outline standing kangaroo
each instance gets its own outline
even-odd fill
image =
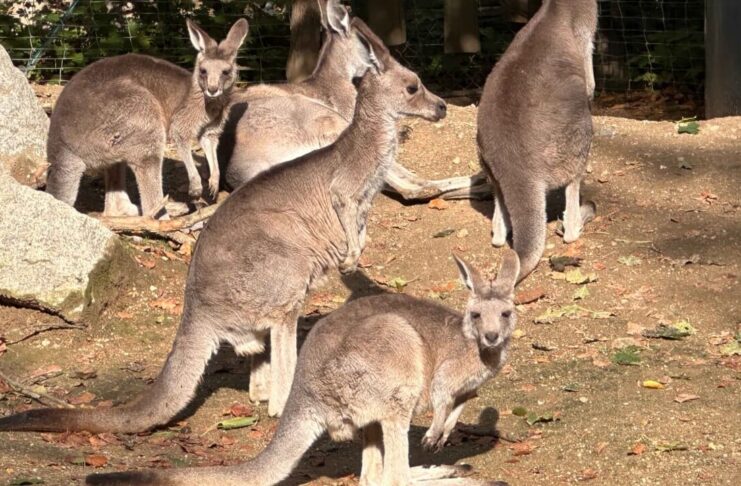
[[[346,9],[336,0],[318,0],[322,22],[326,35],[316,68],[309,78],[299,83],[252,86],[234,96],[235,100],[230,117],[239,118],[229,123],[237,126],[225,129],[220,147],[219,160],[229,160],[226,172],[226,183],[235,189],[267,169],[333,143],[352,120],[357,92],[352,80],[365,70],[365,44],[359,37],[372,39],[378,44],[383,43],[360,18],[350,18]],[[415,175],[395,161],[386,175],[385,182],[406,199],[430,198],[443,195],[447,197],[468,197],[478,178],[458,177],[436,181],[427,181]],[[477,185],[473,195],[479,194],[481,187]]]
[[[432,302],[400,294],[382,294],[349,302],[317,323],[309,334],[301,350],[296,375],[285,410],[272,441],[254,460],[233,467],[185,469],[162,472],[135,472],[94,475],[87,478],[87,485],[235,486],[240,485],[268,486],[279,483],[290,474],[308,448],[326,431],[334,441],[350,440],[358,431],[362,431],[363,444],[361,485],[404,486],[413,483],[442,486],[488,484],[470,479],[452,479],[465,469],[459,466],[409,467],[408,431],[413,414],[433,409],[432,425],[423,437],[423,446],[435,450],[443,448],[467,401],[476,395],[476,390],[498,373],[505,361],[516,320],[513,289],[520,269],[516,253],[508,249],[496,280],[488,281],[473,267],[456,258],[461,278],[471,292],[464,315]]]
[[[338,267],[343,271],[354,270],[364,243],[367,212],[382,183],[384,173],[393,162],[397,145],[396,121],[405,114],[437,121],[446,115],[446,103],[427,91],[417,75],[396,62],[384,46],[368,39],[368,71],[361,80],[354,120],[333,145],[267,172],[234,192],[212,216],[197,242],[187,276],[181,324],[166,363],[152,387],[132,403],[117,408],[88,410],[37,409],[0,419],[0,430],[31,430],[58,431],[73,430],[139,432],[168,422],[191,401],[207,363],[223,341],[232,345],[239,355],[254,355],[250,381],[250,397],[255,400],[269,398],[268,413],[277,416],[283,409],[293,378],[297,352],[297,320],[309,289],[318,285],[328,270]],[[270,335],[270,365],[265,362],[265,339]]]
[[[538,12],[516,36],[487,79],[479,106],[477,139],[481,165],[492,183],[495,206],[492,222],[492,245],[504,246],[510,224],[513,235],[513,245],[519,256],[521,264],[519,280],[525,278],[537,265],[544,251],[546,224],[546,195],[549,190],[566,187],[566,206],[564,214],[564,241],[568,243],[577,240],[584,224],[594,216],[595,209],[592,202],[580,207],[579,188],[585,171],[592,138],[590,102],[594,89],[592,60],[593,38],[597,25],[597,0],[546,0]]]
[[[202,193],[201,180],[192,158],[191,145],[193,139],[198,139],[205,152],[210,171],[209,190],[212,196],[218,191],[219,176],[216,149],[225,118],[223,112],[229,101],[229,94],[237,78],[236,55],[248,32],[248,22],[241,18],[231,28],[225,40],[219,44],[191,20],[186,21],[191,41],[198,52],[193,73],[168,62],[145,55],[129,54],[100,60],[80,71],[63,90],[52,114],[46,154],[50,163],[47,191],[57,198],[71,205],[76,201],[81,177],[86,170],[104,170],[106,187],[105,215],[139,215],[137,207],[132,204],[126,191],[126,164],[133,170],[140,194],[142,215],[154,217],[163,199],[162,178],[162,163],[168,134],[177,146],[186,166],[190,183],[189,194],[195,198]]]

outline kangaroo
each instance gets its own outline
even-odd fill
[[[393,162],[397,145],[396,119],[406,114],[437,121],[446,115],[446,104],[426,89],[417,76],[394,60],[384,45],[368,40],[368,71],[360,81],[353,122],[332,145],[266,172],[234,192],[215,212],[198,239],[187,275],[182,319],[173,347],[154,385],[131,404],[115,408],[87,410],[37,409],[0,419],[0,430],[30,430],[53,431],[78,430],[124,432],[140,432],[168,422],[189,403],[208,362],[222,341],[231,344],[239,355],[254,355],[250,384],[250,397],[255,400],[268,398],[269,415],[280,415],[293,380],[297,351],[297,320],[308,290],[319,285],[328,270],[338,268],[345,273],[354,270],[365,240],[367,212],[382,183],[384,173]],[[264,352],[266,337],[270,336],[270,363]]]
[[[408,467],[408,432],[412,415],[433,409],[432,424],[423,437],[423,446],[433,450],[443,448],[467,401],[475,396],[477,389],[498,373],[505,362],[516,321],[514,287],[519,271],[519,261],[515,252],[507,250],[496,280],[489,281],[462,259],[455,257],[462,281],[471,292],[463,315],[439,304],[401,294],[383,294],[359,299],[346,304],[318,322],[310,332],[301,350],[296,375],[284,413],[273,438],[264,451],[251,461],[233,467],[186,469],[161,472],[134,472],[92,475],[87,478],[88,485],[251,485],[267,486],[279,483],[289,475],[309,447],[326,431],[334,441],[350,440],[360,430],[363,442],[361,485],[406,485],[410,484],[455,485],[494,484],[468,479],[453,479],[466,469],[460,466]]]
[[[333,143],[352,120],[357,92],[352,81],[364,68],[364,44],[358,37],[373,38],[378,44],[382,42],[360,18],[350,18],[346,9],[336,0],[319,0],[323,28],[326,34],[317,65],[311,76],[302,82],[279,85],[263,85],[251,86],[238,94],[231,110],[230,121],[235,127],[224,131],[219,156],[220,161],[229,160],[225,179],[228,186],[236,188],[269,168]],[[436,181],[427,181],[415,175],[398,163],[393,163],[384,180],[391,188],[407,199],[433,198],[442,195],[449,197],[468,197],[470,186],[478,184],[469,177],[458,177]],[[487,186],[484,192],[491,193]]]
[[[225,40],[219,44],[191,20],[186,21],[190,39],[198,52],[193,73],[158,58],[137,54],[128,54],[97,61],[79,72],[63,90],[52,114],[46,154],[50,163],[47,191],[57,198],[71,205],[76,201],[81,177],[86,170],[103,170],[106,184],[105,215],[128,216],[140,214],[138,208],[132,204],[126,191],[126,164],[134,171],[141,200],[141,215],[154,217],[163,200],[162,177],[162,161],[169,133],[184,161],[190,182],[189,193],[196,198],[202,194],[201,180],[192,158],[191,145],[193,139],[198,139],[205,152],[209,167],[209,191],[213,197],[218,190],[219,172],[216,152],[219,136],[225,121],[223,112],[229,101],[229,95],[237,78],[236,55],[248,32],[248,22],[241,18],[231,28]]]
[[[567,244],[578,239],[584,224],[593,218],[596,209],[592,202],[580,206],[580,184],[585,171],[593,134],[590,105],[595,87],[592,64],[593,39],[597,25],[597,0],[546,0],[538,12],[518,34],[494,68],[486,81],[479,106],[477,140],[481,165],[492,183],[495,206],[492,222],[492,245],[504,246],[510,224],[513,235],[513,245],[521,261],[520,281],[533,271],[543,254],[546,228],[546,193],[550,190],[565,187],[566,201],[563,238]]]

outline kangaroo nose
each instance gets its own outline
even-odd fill
[[[496,343],[500,334],[497,332],[487,332],[486,334],[485,332],[485,337],[489,345],[492,345]]]
[[[218,94],[219,90],[219,88],[209,88],[211,87],[207,88],[207,93],[211,96],[215,96]]]
[[[436,110],[437,111],[437,115],[441,118],[445,117],[447,109],[446,103],[445,102],[441,100],[437,105]]]

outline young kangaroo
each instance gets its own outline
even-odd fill
[[[536,267],[544,249],[546,222],[546,192],[553,189],[566,187],[566,206],[564,214],[564,241],[568,243],[578,239],[584,224],[594,216],[595,209],[592,202],[580,207],[579,188],[586,166],[592,138],[590,102],[594,89],[592,62],[592,44],[597,24],[597,0],[545,0],[539,11],[517,35],[486,81],[479,108],[477,140],[481,165],[492,182],[495,204],[492,220],[492,245],[499,246],[505,245],[509,224],[513,234],[513,245],[521,261],[520,281]]]
[[[401,294],[382,294],[352,301],[318,322],[310,332],[301,350],[295,378],[285,410],[272,441],[255,459],[235,467],[185,469],[162,472],[135,472],[94,475],[87,478],[88,485],[182,485],[207,486],[247,485],[266,486],[279,483],[291,473],[307,449],[325,432],[335,441],[348,440],[362,430],[363,445],[361,485],[404,486],[419,482],[425,485],[471,485],[483,482],[467,479],[443,479],[457,476],[464,469],[459,466],[409,467],[408,432],[412,415],[431,408],[434,414],[431,426],[423,438],[423,445],[434,450],[442,448],[455,425],[467,401],[475,396],[476,390],[496,374],[505,362],[516,318],[513,296],[519,265],[516,253],[508,249],[496,280],[489,281],[463,260],[456,258],[462,280],[471,292],[464,315],[432,302]]]
[[[379,44],[383,43],[360,18],[350,18],[346,9],[340,5],[338,0],[319,0],[325,39],[316,68],[311,76],[303,82],[290,84],[249,86],[244,92],[236,93],[229,124],[237,127],[225,129],[219,153],[220,161],[229,160],[225,180],[230,187],[236,188],[273,166],[286,162],[333,143],[352,120],[357,92],[351,81],[365,70],[366,47],[360,37],[372,39]],[[424,180],[395,162],[386,174],[385,182],[406,199],[430,198],[442,195],[464,197],[471,192],[471,177],[458,177],[434,181]]]
[[[250,87],[234,96],[235,102],[249,103],[239,120],[233,134],[225,133],[223,138],[234,136],[232,153],[226,171],[226,182],[231,187],[236,188],[273,166],[289,161],[332,143],[352,120],[357,92],[352,80],[367,71],[367,44],[360,37],[370,38],[376,35],[358,18],[351,20],[347,10],[336,0],[319,0],[325,36],[318,63],[312,75],[303,82],[279,85],[259,85]],[[226,143],[223,152],[231,148]]]
[[[229,101],[229,94],[237,78],[235,58],[248,30],[248,22],[242,18],[233,25],[224,41],[218,43],[192,21],[186,21],[191,41],[198,52],[193,73],[168,62],[145,55],[129,54],[97,61],[79,72],[63,90],[52,114],[48,139],[47,154],[50,165],[46,191],[72,206],[76,201],[81,177],[86,170],[104,170],[106,183],[105,215],[136,215],[140,212],[131,202],[126,191],[126,164],[134,171],[140,195],[142,214],[153,217],[163,199],[162,178],[162,162],[168,134],[177,146],[188,172],[191,196],[201,196],[201,180],[192,158],[191,145],[193,139],[198,139],[205,152],[210,171],[209,188],[212,197],[218,191],[219,169],[216,158],[216,149],[224,121],[223,112]]]
[[[345,272],[355,269],[364,241],[367,212],[382,183],[384,173],[393,162],[397,144],[396,120],[405,114],[437,121],[446,115],[446,103],[427,91],[416,75],[396,62],[382,44],[376,45],[369,41],[367,61],[371,67],[359,83],[359,95],[353,122],[332,145],[267,172],[234,192],[217,210],[198,239],[188,273],[181,324],[167,362],[153,386],[132,403],[117,408],[88,410],[38,409],[0,419],[0,430],[73,430],[139,432],[168,422],[191,401],[207,363],[223,341],[230,344],[242,355],[264,354],[253,361],[249,395],[254,399],[269,399],[268,411],[272,416],[281,413],[293,379],[297,350],[297,319],[309,288],[317,286],[326,272],[338,267]],[[270,366],[265,365],[264,344],[269,335],[271,347]]]

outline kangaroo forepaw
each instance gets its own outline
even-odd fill
[[[196,178],[189,179],[189,187],[188,194],[191,198],[196,199],[201,197],[203,193],[203,188],[202,183],[200,177]]]
[[[211,199],[215,200],[219,190],[219,177],[218,175],[214,175],[208,180],[209,195]]]
[[[345,275],[353,273],[357,270],[359,259],[359,254],[354,254],[348,255],[338,266],[338,267],[341,274]]]
[[[422,445],[425,450],[435,453],[440,452],[443,448],[447,439],[442,433],[438,434],[432,434],[426,433],[421,442]]]

